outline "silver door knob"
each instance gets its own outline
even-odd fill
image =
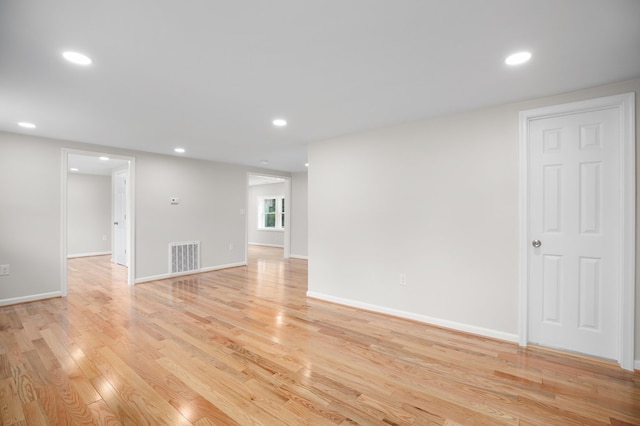
[[[118,225],[119,224],[116,220],[116,222],[114,222],[114,225]]]
[[[539,248],[542,244],[540,240],[533,240],[532,242],[532,246],[536,248]]]

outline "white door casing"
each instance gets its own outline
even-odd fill
[[[616,360],[626,369],[633,369],[633,354],[635,246],[635,186],[634,95],[628,94],[521,112],[520,116],[521,134],[521,226],[520,344],[534,343]],[[542,243],[537,249],[531,244],[535,239]]]
[[[249,239],[248,226],[255,226],[255,218],[252,218],[247,214],[249,203],[255,203],[255,200],[249,200],[249,183],[251,175],[271,177],[279,178],[284,180],[285,188],[284,199],[286,211],[285,212],[285,219],[283,241],[283,258],[288,259],[290,258],[291,244],[291,190],[291,178],[286,176],[247,172],[245,190],[246,188],[246,204],[241,214],[245,214],[245,263],[248,263],[248,253]]]
[[[60,216],[61,220],[60,227],[60,238],[61,242],[60,253],[60,272],[61,294],[66,297],[68,293],[67,282],[67,221],[68,217],[67,206],[67,182],[69,155],[78,155],[98,157],[105,153],[66,148],[62,148],[61,153],[61,196],[60,201],[61,209]],[[111,158],[121,159],[130,162],[127,171],[128,182],[126,194],[127,218],[127,227],[126,231],[127,239],[127,254],[128,268],[127,281],[130,286],[135,284],[135,184],[135,157],[113,154],[109,154]]]
[[[113,261],[124,266],[128,266],[128,262],[127,249],[128,245],[127,240],[127,177],[128,173],[127,170],[121,170],[113,173],[114,187],[114,204],[113,237]]]

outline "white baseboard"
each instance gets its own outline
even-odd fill
[[[634,363],[634,370],[640,370],[640,360],[635,360]]]
[[[165,279],[173,277],[169,274],[158,274],[160,275],[149,276],[137,278],[135,279],[134,284],[145,283],[145,282],[156,281]]]
[[[224,269],[232,268],[237,267],[245,266],[248,264],[245,262],[236,262],[238,263],[233,263],[229,264],[221,265],[210,267],[201,268],[200,272],[206,272]]]
[[[269,247],[284,248],[284,246],[282,245],[268,244],[260,243],[250,242],[248,243],[249,245],[262,246]]]
[[[166,279],[170,278],[174,278],[182,276],[192,275],[206,272],[237,267],[246,266],[246,262],[240,262],[236,263],[200,268],[198,271],[193,271],[189,272],[174,274],[169,274],[169,273],[151,276],[136,278],[135,280],[135,284]]]
[[[290,254],[290,258],[306,260],[308,260],[308,256],[302,255],[300,255]]]
[[[68,259],[72,258],[87,257],[97,256],[108,255],[112,255],[111,251],[107,251],[105,252],[92,252],[88,253],[72,254],[68,254],[67,257]]]
[[[35,301],[54,298],[58,297],[62,297],[62,293],[59,291],[54,292],[46,293],[8,299],[4,299],[0,300],[0,306],[5,306]]]
[[[313,298],[369,311],[390,315],[401,318],[409,319],[423,323],[482,336],[517,343],[518,339],[518,335],[457,322],[432,317],[414,313],[395,309],[342,298],[319,293],[308,291],[307,296]]]

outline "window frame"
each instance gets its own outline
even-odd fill
[[[285,227],[286,204],[284,195],[261,195],[257,197],[258,210],[257,225],[257,229],[261,231],[284,231]],[[276,200],[275,212],[271,213],[265,211],[265,202],[268,200]],[[275,217],[275,221],[274,226],[266,226],[265,221],[267,214],[273,214]]]

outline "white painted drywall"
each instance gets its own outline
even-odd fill
[[[258,228],[258,198],[262,196],[285,196],[285,183],[277,183],[275,184],[266,184],[249,186],[248,191],[248,206],[247,210],[248,214],[248,221],[247,225],[248,233],[248,240],[249,244],[265,245],[269,246],[284,247],[284,230],[266,230]]]
[[[201,240],[201,267],[209,269],[245,263],[245,245],[246,177],[248,172],[265,173],[263,169],[138,152],[18,134],[0,132],[0,211],[0,264],[10,264],[11,275],[0,277],[0,305],[3,305],[59,295],[61,286],[62,239],[61,235],[62,149],[67,148],[136,157],[135,191],[136,221],[136,281],[165,277],[168,273],[168,243],[176,241]],[[170,205],[170,197],[179,197],[180,205]]]
[[[308,173],[292,173],[291,178],[291,238],[291,257],[308,258]]]
[[[68,238],[67,242],[68,246],[67,251],[69,257],[86,255],[111,253],[111,225],[112,221],[111,204],[112,193],[111,186],[111,176],[94,175],[74,173],[69,173],[67,177],[67,190]]]
[[[246,176],[251,169],[241,166],[160,155],[136,154],[136,276],[141,280],[168,272],[168,243],[197,240],[201,243],[201,267],[206,269],[245,263],[245,238],[247,203]],[[169,202],[172,197],[179,198],[179,204],[173,205]]]
[[[61,248],[60,213],[61,160],[60,145],[24,136],[0,133],[0,238],[0,264],[10,264],[10,275],[0,277],[0,304],[15,303],[35,298],[50,297],[60,294],[60,268]]]
[[[519,151],[518,115],[521,110],[640,90],[639,79],[573,93],[401,125],[310,144],[309,149],[309,293],[327,299],[371,308],[490,335],[515,340],[518,330],[518,183]],[[406,274],[407,286],[400,285],[400,274]],[[636,353],[640,353],[640,341],[637,337]],[[640,336],[640,326],[636,325],[636,336]]]

